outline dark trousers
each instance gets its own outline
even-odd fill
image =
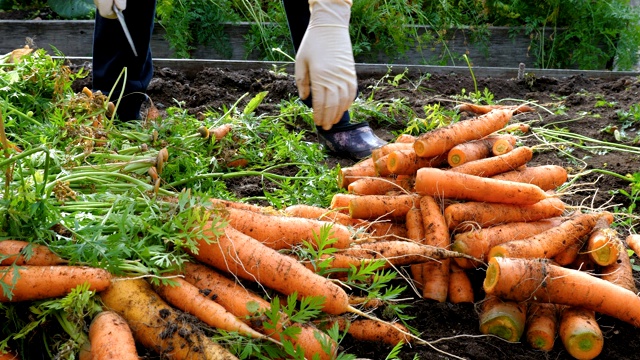
[[[106,19],[96,13],[93,50],[93,89],[111,94],[112,99],[117,99],[121,92],[122,80],[113,88],[116,80],[125,66],[127,70],[127,78],[121,103],[118,109],[118,115],[121,120],[138,119],[141,104],[145,98],[144,94],[151,80],[153,73],[152,56],[150,48],[150,44],[154,23],[156,0],[136,0],[127,2],[127,7],[123,13],[138,54],[138,58],[134,55],[117,19]],[[297,51],[307,28],[310,17],[308,2],[299,0],[282,0],[284,7],[295,51]],[[347,111],[339,122],[331,129],[335,131],[348,124],[350,119]],[[311,106],[311,97],[302,100],[306,105]]]

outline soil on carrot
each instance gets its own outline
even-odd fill
[[[584,75],[578,75],[565,78],[529,77],[525,79],[477,78],[477,87],[481,91],[486,88],[494,95],[494,101],[502,100],[506,103],[517,103],[506,99],[527,100],[539,105],[537,112],[517,115],[516,119],[523,122],[536,121],[533,126],[562,129],[594,139],[620,143],[614,136],[614,129],[623,130],[627,139],[635,139],[639,118],[634,126],[623,128],[620,111],[628,111],[640,99],[640,79],[629,77],[610,79],[591,78]],[[484,269],[469,271],[475,287],[477,304],[438,303],[422,299],[410,289],[403,295],[404,313],[414,317],[408,324],[419,332],[422,338],[431,342],[431,346],[421,345],[415,346],[405,345],[399,355],[400,359],[450,359],[455,357],[478,360],[485,359],[571,359],[559,339],[549,354],[534,350],[525,343],[508,343],[495,337],[480,336],[476,307],[483,297],[482,288]],[[232,71],[222,68],[206,68],[193,77],[169,68],[158,68],[147,92],[159,110],[175,105],[177,100],[194,114],[210,109],[228,108],[246,93],[254,94],[268,90],[268,96],[258,108],[256,113],[275,113],[280,102],[298,95],[293,77],[261,69],[238,71]],[[438,75],[424,76],[408,74],[399,87],[380,85],[380,77],[359,78],[360,96],[367,99],[375,88],[373,97],[378,100],[402,99],[422,117],[426,105],[439,104],[447,109],[456,106],[455,96],[465,90],[467,94],[474,90],[473,78],[467,75]],[[577,149],[559,148],[536,151],[531,164],[553,164],[565,166],[573,176],[578,169],[603,169],[624,175],[640,171],[640,156],[615,151],[589,152]],[[630,181],[594,172],[579,179],[580,186],[573,187],[562,197],[570,206],[606,209],[610,211],[630,206],[630,199],[616,191],[621,189],[629,192]],[[598,320],[605,337],[605,344],[600,359],[635,359],[640,351],[640,331],[632,326],[606,316],[599,316]],[[391,350],[390,346],[381,343],[356,341],[347,336],[341,345],[343,351],[356,355],[361,358],[384,359]],[[261,195],[264,185],[259,178],[231,179],[227,185],[241,198]],[[397,124],[369,122],[378,135],[390,142],[394,137],[393,132],[405,128],[407,119],[397,118]],[[353,164],[352,160],[329,154],[326,160],[329,165],[347,166]],[[534,146],[541,143],[534,136],[528,136],[522,141],[527,145]],[[78,91],[91,82],[88,78],[76,83]],[[308,141],[317,140],[312,129],[308,129]],[[384,309],[378,309],[375,315],[384,318]],[[636,273],[636,282],[640,285],[640,275]],[[638,143],[628,142],[629,146],[638,147]]]

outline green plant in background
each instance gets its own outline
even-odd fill
[[[36,14],[43,8],[48,7],[56,14],[63,18],[70,19],[85,19],[92,18],[95,11],[95,6],[92,0],[28,0],[24,1],[12,0],[0,0],[0,10],[32,10]]]
[[[248,56],[253,54],[259,59],[273,61],[289,61],[294,53],[290,32],[287,24],[285,12],[281,1],[247,0],[234,0],[241,18],[251,22],[251,26],[245,38],[245,51]]]

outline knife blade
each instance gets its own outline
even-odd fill
[[[125,21],[124,16],[121,10],[114,4],[113,7],[113,11],[114,11],[128,41],[135,56],[138,57],[137,52]]]

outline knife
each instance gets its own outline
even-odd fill
[[[128,41],[135,56],[138,57],[137,52],[125,21],[124,16],[121,10],[114,3],[113,7],[112,7],[117,17],[117,18],[121,25],[125,35]]]

